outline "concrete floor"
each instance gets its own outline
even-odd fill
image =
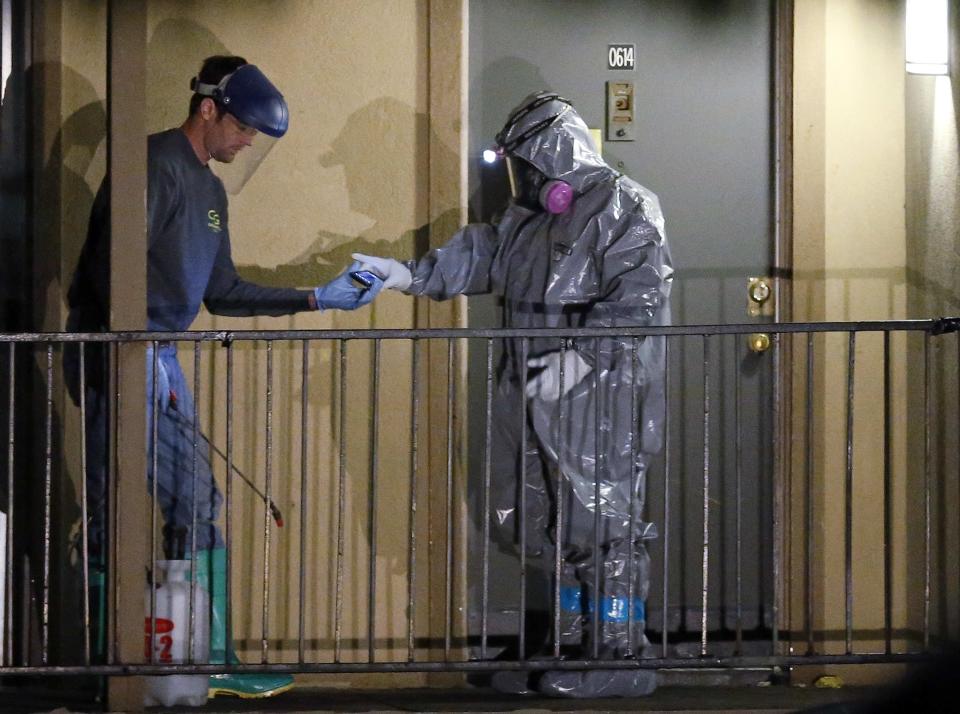
[[[851,714],[872,711],[866,704],[876,699],[877,691],[853,687],[841,689],[823,689],[782,686],[748,687],[692,687],[669,686],[660,688],[650,697],[634,699],[604,699],[582,700],[546,698],[538,695],[507,695],[488,688],[363,690],[343,689],[297,688],[274,699],[262,700],[244,700],[220,697],[194,709],[152,707],[149,712],[187,711],[198,712],[587,712],[781,712],[804,711],[837,714]],[[22,687],[15,689],[0,687],[0,712],[7,714],[89,712],[102,711],[101,707],[76,692]]]

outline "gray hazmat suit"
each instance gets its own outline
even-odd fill
[[[499,367],[494,409],[493,487],[495,525],[516,543],[523,522],[527,550],[551,560],[553,546],[561,548],[561,639],[569,644],[584,642],[586,656],[621,657],[635,654],[644,645],[644,603],[649,585],[648,557],[643,542],[656,534],[652,524],[642,522],[647,465],[661,446],[664,423],[664,338],[573,339],[564,352],[560,339],[534,338],[508,342]],[[566,182],[573,191],[572,205],[560,214],[515,197],[495,222],[466,225],[445,244],[410,265],[413,280],[405,292],[441,300],[460,294],[494,293],[503,297],[505,327],[551,328],[667,325],[673,271],[659,201],[653,193],[606,165],[596,148],[586,125],[571,105],[554,94],[531,94],[512,114],[497,141],[523,183],[538,185],[551,179]],[[528,357],[562,355],[566,364],[563,393],[527,395]],[[592,612],[600,599],[599,642],[593,643]],[[600,491],[599,552],[595,551],[596,492]],[[600,598],[593,592],[596,565],[600,564]],[[523,399],[527,399],[527,427],[520,423]],[[562,526],[558,534],[556,526],[559,497]],[[557,382],[557,360],[548,368]],[[573,352],[585,369],[574,369]],[[523,485],[521,459],[527,459]]]

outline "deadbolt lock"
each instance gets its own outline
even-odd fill
[[[774,307],[773,284],[771,279],[766,277],[750,277],[748,280],[748,291],[747,312],[750,317],[770,316],[774,316]]]

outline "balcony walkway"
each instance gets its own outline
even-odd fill
[[[634,699],[600,699],[580,700],[547,698],[537,695],[522,696],[503,694],[487,688],[365,690],[329,689],[302,687],[270,700],[244,700],[219,697],[200,708],[151,708],[147,711],[240,712],[600,712],[778,712],[815,711],[823,714],[873,711],[868,704],[877,698],[877,688],[853,687],[834,689],[783,686],[743,687],[668,686],[661,688],[650,697]],[[74,693],[27,688],[12,693],[0,687],[4,714],[23,714],[39,712],[57,713],[103,711]]]

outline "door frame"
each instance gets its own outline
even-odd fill
[[[794,0],[775,0],[773,36],[773,129],[774,237],[772,275],[774,279],[775,324],[792,320],[793,231],[793,111]],[[780,647],[779,635],[784,623],[789,621],[787,584],[794,567],[783,558],[790,553],[789,508],[789,489],[792,400],[791,381],[793,363],[790,345],[779,336],[775,340],[773,411],[774,426],[773,441],[773,551],[774,565],[773,640],[775,652]]]

